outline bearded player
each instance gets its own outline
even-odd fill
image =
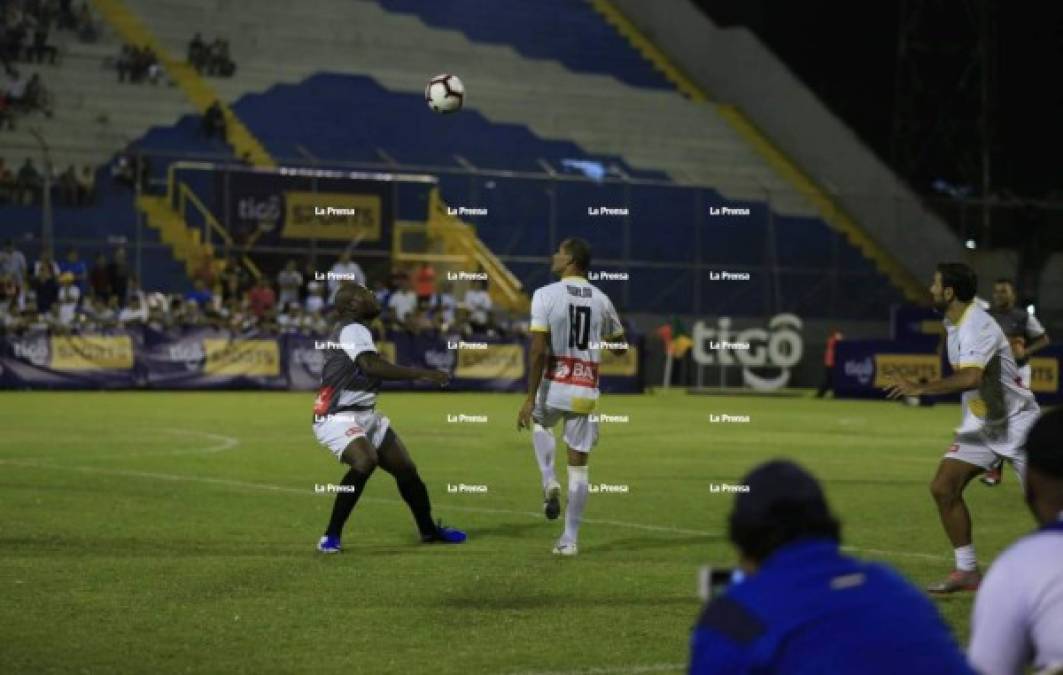
[[[573,556],[578,553],[578,534],[589,491],[588,465],[590,452],[598,441],[598,422],[591,414],[598,400],[598,372],[602,347],[621,355],[626,349],[623,328],[609,298],[586,279],[591,259],[590,245],[583,239],[570,238],[563,241],[552,259],[551,271],[561,277],[560,281],[535,290],[531,306],[529,370],[527,397],[518,414],[517,430],[531,427],[534,452],[541,472],[544,495],[544,512],[547,519],[555,520],[560,512],[560,485],[555,476],[554,461],[556,443],[553,428],[563,421],[563,437],[567,447],[568,496],[563,533],[553,549],[554,555]]]
[[[445,386],[450,376],[441,371],[399,366],[380,358],[367,324],[380,314],[381,309],[374,294],[362,285],[348,282],[341,285],[334,297],[334,309],[337,319],[327,346],[320,390],[315,401],[313,430],[317,440],[349,468],[340,484],[327,528],[316,549],[324,553],[340,553],[342,530],[377,465],[394,477],[400,494],[412,512],[423,542],[462,543],[466,538],[465,533],[433,522],[427,490],[406,448],[390,425],[389,419],[376,411],[376,394],[382,380],[417,380]]]
[[[1011,345],[1023,385],[1029,388],[1031,384],[1031,372],[1030,359],[1033,354],[1048,346],[1049,338],[1044,328],[1033,314],[1023,308],[1017,306],[1014,282],[1010,279],[1002,278],[996,281],[993,288],[992,305],[989,312],[1000,326]],[[1002,464],[998,462],[980,478],[981,482],[989,486],[998,485],[1002,480]]]
[[[932,594],[976,590],[981,580],[973,544],[971,516],[963,499],[963,491],[973,478],[989,468],[1001,457],[1011,462],[1021,482],[1025,480],[1026,458],[1023,446],[1026,434],[1038,417],[1039,407],[1029,389],[1023,386],[1012,350],[1001,328],[987,311],[973,301],[978,281],[973,270],[963,263],[943,263],[938,265],[930,290],[935,308],[943,312],[947,338],[948,360],[954,372],[948,377],[924,383],[898,377],[887,389],[888,397],[935,395],[961,392],[962,421],[953,443],[941,461],[930,488],[946,533],[954,548],[955,569],[945,580],[927,587]]]

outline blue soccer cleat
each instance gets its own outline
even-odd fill
[[[422,535],[422,543],[429,543],[438,542],[447,543],[462,543],[466,541],[467,537],[465,532],[450,527],[444,526],[440,520],[437,524],[435,532],[431,534]]]
[[[317,545],[317,551],[324,553],[338,553],[342,550],[339,536],[338,537],[326,535],[321,537]]]

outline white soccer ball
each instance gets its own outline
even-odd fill
[[[457,76],[448,74],[440,74],[431,78],[427,84],[425,91],[425,100],[431,110],[443,114],[456,112],[462,108],[465,90],[462,82]]]

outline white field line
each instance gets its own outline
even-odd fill
[[[246,480],[235,480],[231,478],[214,478],[207,476],[193,476],[153,471],[138,471],[126,469],[111,469],[99,467],[75,467],[36,460],[12,459],[0,459],[0,463],[6,466],[68,471],[159,480],[167,480],[178,483],[199,483],[211,485],[304,495],[316,495],[312,487],[304,489],[266,483],[251,483]],[[709,538],[723,537],[722,531],[715,531],[620,521],[585,518],[584,522],[591,525],[603,525]],[[949,556],[877,549],[862,549],[856,546],[844,546],[845,551],[886,557],[917,558],[923,560],[950,560]],[[448,503],[444,510],[463,511],[474,513],[496,513],[505,516],[521,516],[539,519],[543,514],[538,511],[521,511],[509,509],[472,506],[459,506]],[[366,497],[365,501],[397,505],[404,503],[400,500],[391,500],[380,497]]]

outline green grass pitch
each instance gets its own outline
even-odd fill
[[[686,659],[689,629],[697,614],[696,571],[701,564],[731,565],[735,558],[723,534],[732,496],[709,492],[711,482],[735,482],[753,465],[770,457],[791,457],[815,471],[842,521],[845,544],[860,556],[889,562],[921,586],[951,570],[951,553],[926,487],[959,419],[956,405],[912,409],[886,403],[692,396],[680,392],[604,397],[598,412],[629,417],[628,423],[605,423],[591,461],[590,482],[629,485],[628,493],[590,495],[577,558],[557,559],[550,552],[562,522],[543,519],[538,475],[528,433],[515,430],[519,395],[383,393],[378,404],[410,449],[430,490],[436,515],[470,533],[464,546],[422,545],[391,477],[378,470],[344,533],[345,553],[326,557],[313,551],[329,514],[333,497],[314,493],[315,483],[338,482],[344,471],[310,434],[312,393],[80,393],[0,392],[0,662],[7,673],[92,672],[539,673],[679,672]],[[1011,472],[1001,488],[969,487],[977,550],[983,567],[1014,539],[1034,527]],[[967,641],[971,596],[935,601],[961,641]],[[749,414],[749,424],[710,424],[709,414]],[[486,484],[487,494],[448,494],[447,484]],[[488,415],[488,423],[447,423],[447,415]]]

